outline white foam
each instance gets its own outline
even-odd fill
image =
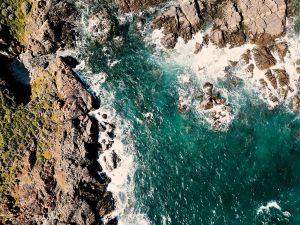
[[[205,82],[209,82],[222,91],[227,91],[222,87],[218,87],[220,80],[226,81],[226,73],[225,68],[233,62],[239,62],[242,55],[257,46],[253,44],[248,44],[238,47],[231,48],[228,46],[224,48],[219,48],[211,43],[204,45],[199,53],[195,54],[196,43],[202,43],[205,35],[210,33],[210,28],[206,31],[200,31],[189,41],[186,44],[183,39],[179,38],[175,48],[171,50],[167,50],[162,46],[160,41],[163,36],[163,30],[154,30],[146,40],[149,41],[156,46],[158,60],[161,60],[163,54],[166,63],[175,64],[188,69],[198,80],[200,85]],[[272,53],[277,60],[277,64],[269,69],[285,69],[289,76],[290,80],[290,89],[287,96],[283,96],[278,89],[273,88],[265,76],[266,71],[259,70],[256,66],[253,58],[253,54],[251,51],[251,60],[246,66],[239,63],[234,67],[234,76],[244,81],[245,89],[255,98],[265,101],[268,108],[273,110],[279,103],[289,109],[290,99],[299,91],[299,74],[296,73],[295,66],[295,61],[300,58],[300,37],[290,32],[284,37],[276,41],[279,42],[287,41],[289,48],[289,52],[285,58],[284,62],[280,61],[278,53],[273,51]],[[232,107],[235,115],[243,97],[235,98],[236,102],[228,102]],[[228,127],[234,117],[234,115],[226,115],[223,120],[225,127]],[[245,71],[250,64],[254,64],[254,69],[253,74]],[[268,84],[268,88],[262,88],[261,79],[264,79]],[[198,107],[196,108],[203,117],[207,114]],[[270,95],[275,96],[279,101],[272,101]],[[228,95],[236,95],[233,88]],[[211,124],[212,121],[206,116],[206,121]],[[180,87],[179,92],[180,96],[184,96]]]
[[[292,215],[287,211],[282,212],[282,209],[276,201],[271,201],[266,204],[267,205],[260,206],[256,213],[258,215],[265,214],[263,213],[270,214],[270,209],[273,208],[279,210],[285,217],[289,217]]]
[[[106,190],[112,192],[115,200],[116,208],[112,213],[103,218],[103,222],[105,223],[111,219],[117,217],[120,225],[135,224],[146,225],[150,224],[145,214],[137,212],[133,206],[134,201],[134,191],[135,185],[133,177],[135,172],[135,151],[133,138],[131,138],[131,132],[132,128],[130,122],[125,120],[119,116],[113,107],[115,93],[111,91],[107,91],[101,87],[106,80],[107,74],[100,72],[102,73],[87,76],[91,88],[101,99],[101,108],[90,113],[90,115],[95,117],[99,123],[106,127],[105,131],[100,132],[99,139],[99,143],[107,142],[112,142],[112,146],[107,149],[103,148],[103,152],[99,155],[98,161],[104,172],[111,180]],[[115,161],[114,157],[117,156],[120,160],[115,169]],[[114,130],[115,137],[113,139],[108,133]],[[111,124],[116,127],[114,128],[110,125]]]

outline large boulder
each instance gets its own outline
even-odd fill
[[[277,37],[281,36],[285,32],[286,12],[286,4],[285,0],[237,0],[237,5],[241,13],[243,18],[242,22],[246,35],[251,39],[257,42],[263,42],[273,40]]]

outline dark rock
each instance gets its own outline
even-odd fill
[[[278,85],[277,87],[277,82],[276,78],[272,72],[273,71],[269,70],[265,73],[265,76],[270,83],[274,89],[277,89]]]
[[[113,198],[112,193],[108,192],[103,196],[103,197],[100,202],[99,202],[97,207],[99,208],[99,213],[100,217],[104,217],[106,215],[110,214],[116,208],[114,199]]]
[[[282,87],[288,87],[290,83],[289,76],[285,70],[281,69],[277,69],[273,71],[275,72],[274,73],[278,81],[279,86]]]
[[[62,57],[63,61],[69,66],[72,68],[75,68],[78,64],[79,66],[79,62],[74,57],[70,56],[64,56],[66,57]]]

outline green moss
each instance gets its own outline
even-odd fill
[[[42,73],[40,77],[33,82],[32,87],[32,101],[27,105],[17,105],[13,97],[5,88],[0,86],[0,102],[1,106],[0,111],[0,171],[1,175],[0,184],[0,195],[13,197],[18,205],[18,199],[14,192],[14,188],[17,181],[17,177],[23,167],[24,159],[28,152],[35,152],[36,160],[31,167],[41,163],[45,160],[51,159],[51,156],[49,146],[49,135],[53,135],[53,127],[59,115],[53,111],[52,103],[55,101],[55,87],[51,81],[52,77],[47,73]],[[1,198],[0,203],[5,204],[6,198]]]
[[[26,15],[23,14],[21,7],[22,3],[26,1],[22,0],[4,0],[0,2],[2,3],[3,2],[7,4],[13,8],[14,10],[14,19],[12,20],[9,19],[8,16],[4,17],[0,12],[0,19],[4,20],[5,24],[9,26],[10,28],[11,35],[15,38],[20,42],[23,43],[25,42],[25,38],[26,26],[28,18],[31,16],[32,8],[30,13]],[[32,0],[27,0],[32,6],[33,7],[34,5]]]

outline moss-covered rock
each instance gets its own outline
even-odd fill
[[[32,1],[16,0],[3,0],[2,4],[0,5],[2,14],[1,12],[0,17],[0,21],[3,21],[5,25],[6,25],[11,28],[10,29],[11,35],[16,38],[16,39],[22,43],[24,43],[26,38],[25,34],[26,30],[27,21],[30,17],[32,8],[34,5]],[[23,13],[25,9],[26,13]]]

